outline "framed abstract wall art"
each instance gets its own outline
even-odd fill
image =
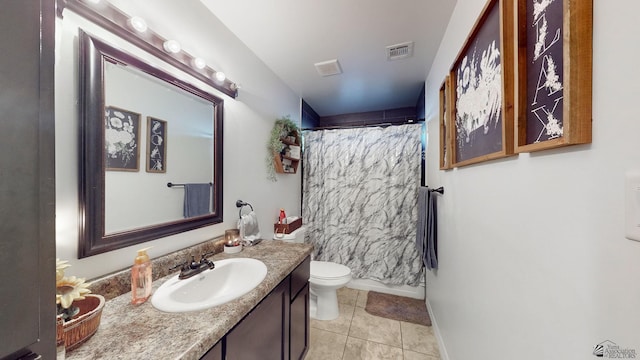
[[[592,104],[592,19],[593,5],[592,0],[518,0],[518,113],[516,125],[516,152],[528,152],[591,142]]]
[[[451,169],[451,151],[450,147],[451,133],[451,103],[450,105],[451,97],[450,91],[451,91],[450,77],[447,76],[440,88],[439,95],[439,100],[440,108],[439,117],[440,131],[439,135],[440,153],[440,169],[443,170]]]
[[[140,114],[126,110],[111,106],[105,107],[105,127],[104,134],[105,156],[105,170],[110,171],[139,171],[139,138]]]
[[[452,87],[453,107],[452,111],[453,139],[451,147],[452,153],[452,163],[454,167],[463,166],[503,157],[513,155],[514,55],[514,14],[513,1],[503,0],[490,0],[486,5],[456,59],[450,73]]]
[[[167,154],[167,123],[166,121],[151,117],[147,117],[147,141],[146,164],[146,171],[153,173],[166,173],[167,163],[166,164]]]

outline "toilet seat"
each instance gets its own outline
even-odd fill
[[[315,279],[322,280],[336,280],[352,276],[351,275],[351,271],[348,267],[338,263],[322,261],[311,261],[310,268],[310,277]]]

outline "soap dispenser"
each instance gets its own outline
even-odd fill
[[[137,250],[137,255],[134,261],[134,264],[131,271],[131,280],[132,304],[140,304],[146,301],[150,297],[152,288],[152,265],[149,257],[147,253],[148,248]]]

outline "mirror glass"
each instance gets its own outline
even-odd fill
[[[222,222],[222,126],[223,100],[183,80],[186,76],[178,78],[131,55],[115,48],[81,31],[80,37],[82,109],[80,120],[82,140],[80,182],[81,222],[79,256],[84,257],[217,223]]]
[[[105,129],[105,233],[109,234],[165,222],[180,220],[184,217],[184,186],[178,185],[168,188],[167,184],[201,183],[206,184],[213,183],[213,131],[214,108],[211,103],[129,66],[106,62],[104,69]],[[210,200],[206,212],[211,213]]]

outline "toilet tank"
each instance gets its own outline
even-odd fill
[[[289,234],[281,234],[275,233],[273,237],[273,239],[278,240],[282,240],[288,242],[303,243],[305,234],[306,228],[305,226],[301,226],[301,227],[294,231]]]

